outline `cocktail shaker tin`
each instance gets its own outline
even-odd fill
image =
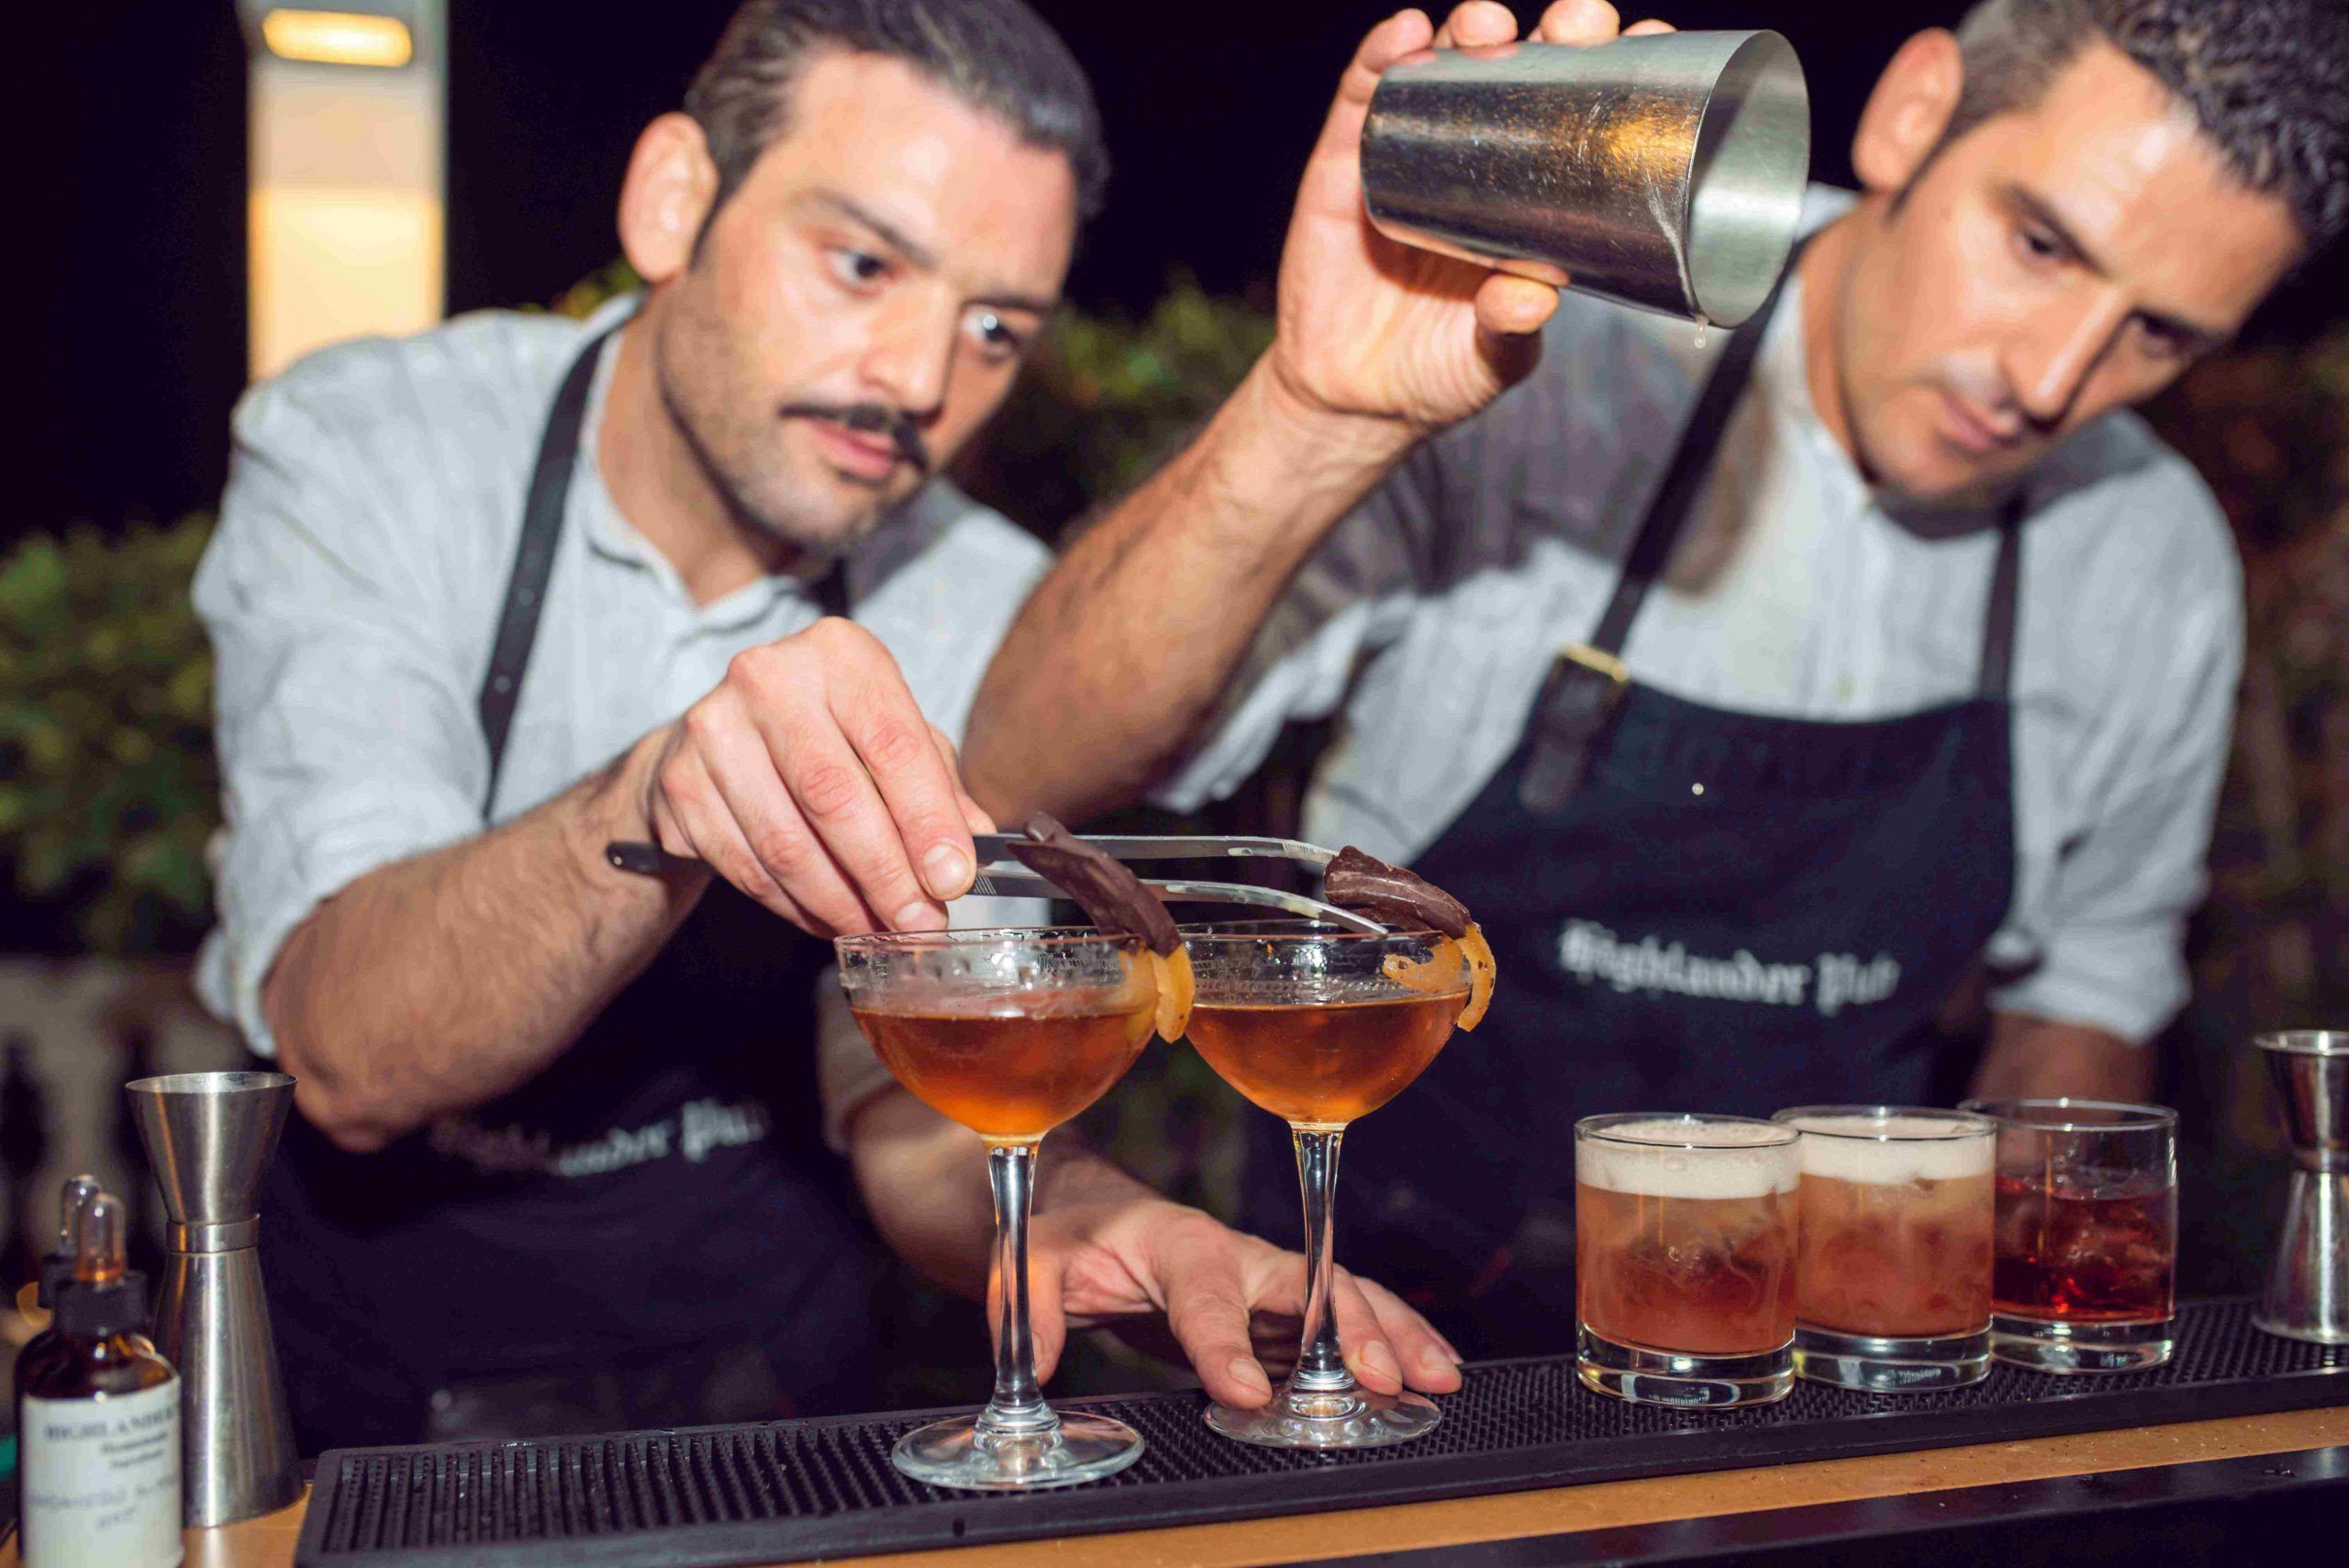
[[[1697,32],[1634,36],[1588,49],[1537,43],[1429,51],[1388,69],[1370,104],[1361,168],[1369,216],[1379,230],[1398,241],[1583,290],[1684,317],[1733,327],[1758,310],[1787,261],[1799,221],[1809,169],[1809,117],[1806,79],[1791,45],[1776,31]]]

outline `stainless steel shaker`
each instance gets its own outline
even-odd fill
[[[1786,263],[1798,225],[1809,170],[1809,117],[1805,75],[1790,44],[1777,32],[1693,32],[1630,37],[1589,49],[1536,43],[1428,51],[1386,71],[1371,103],[1363,139],[1362,173],[1370,218],[1384,234],[1403,242],[1556,284],[1563,272],[1575,288],[1685,317],[1734,327],[1759,308]]]
[[[145,1078],[125,1085],[170,1221],[155,1324],[157,1348],[182,1373],[184,1523],[206,1528],[269,1512],[291,1504],[301,1493],[299,1464],[260,1269],[256,1195],[290,1108],[295,1079],[280,1073],[213,1072]]]
[[[2288,1031],[2257,1037],[2279,1099],[2294,1162],[2282,1232],[2255,1324],[2272,1334],[2326,1344],[2349,1343],[2349,1031]]]

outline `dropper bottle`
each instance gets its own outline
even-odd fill
[[[73,1268],[53,1291],[53,1337],[37,1357],[29,1345],[17,1364],[17,1423],[21,1448],[22,1503],[18,1538],[24,1568],[174,1568],[182,1562],[181,1379],[144,1334],[150,1319],[146,1280],[125,1265],[123,1204],[114,1195],[99,1193],[80,1206],[73,1217]]]
[[[73,1272],[78,1215],[83,1207],[101,1194],[98,1181],[90,1174],[77,1174],[68,1179],[61,1188],[59,1229],[55,1245],[39,1261],[34,1301],[38,1308],[51,1315],[50,1322],[19,1351],[19,1368],[46,1350],[57,1334],[53,1314],[57,1289]]]

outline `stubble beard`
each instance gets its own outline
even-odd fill
[[[663,322],[652,355],[655,388],[665,414],[707,485],[738,529],[782,544],[805,560],[819,561],[837,555],[876,530],[896,498],[876,488],[867,500],[844,504],[837,487],[822,478],[804,479],[790,473],[781,419],[758,395],[729,395],[722,386],[705,398],[710,378],[698,373],[722,361],[722,353],[708,352],[708,339],[723,337],[722,327],[713,332],[687,310],[685,320]]]

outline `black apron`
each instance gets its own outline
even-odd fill
[[[1976,691],[1970,699],[1878,722],[1820,722],[1758,717],[1688,702],[1627,680],[1619,658],[1642,593],[1666,563],[1750,369],[1776,299],[1732,338],[1697,403],[1592,642],[1562,653],[1517,751],[1413,868],[1475,910],[1497,955],[1500,991],[1478,1031],[1455,1037],[1413,1087],[1347,1132],[1338,1259],[1422,1303],[1472,1355],[1553,1352],[1572,1339],[1573,1122],[1587,1114],[1653,1109],[1765,1116],[1797,1103],[1919,1103],[1936,1087],[1937,1013],[1976,963],[2009,906],[2014,862],[2008,695],[2019,563],[2019,506],[2002,519]],[[1242,1214],[1252,1229],[1294,1237],[1298,1207],[1285,1132],[1271,1127],[1252,1149]]]
[[[341,1152],[298,1115],[289,1125],[262,1207],[266,1277],[301,1449],[459,1436],[744,1419],[870,1407],[878,1264],[844,1164],[823,1146],[815,1069],[813,989],[830,951],[721,883],[715,884],[654,960],[541,1075],[510,1094],[368,1156]],[[572,365],[547,421],[480,708],[495,784],[554,555],[601,336]],[[826,590],[843,609],[837,571]]]

